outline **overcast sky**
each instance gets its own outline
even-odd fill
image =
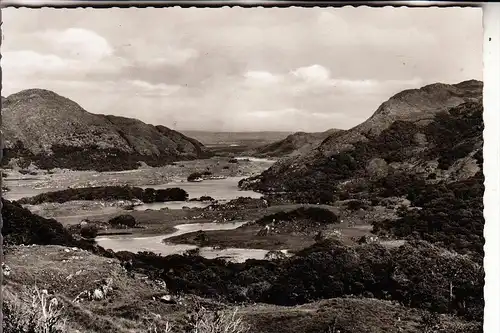
[[[270,130],[297,131],[321,131],[333,128],[346,129],[358,124],[370,116],[381,103],[399,91],[435,82],[456,83],[470,79],[482,79],[482,13],[480,8],[346,8],[250,8],[78,9],[2,9],[4,41],[2,45],[3,97],[30,87],[48,89],[76,101],[89,112],[120,115],[137,118],[147,123],[160,124],[179,130],[247,131]]]

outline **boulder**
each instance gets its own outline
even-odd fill
[[[165,295],[161,297],[160,296],[160,300],[162,303],[171,304],[175,304],[178,302],[170,295]]]
[[[95,289],[92,295],[92,299],[95,300],[100,300],[104,299],[104,293],[100,290],[102,289],[99,288]]]

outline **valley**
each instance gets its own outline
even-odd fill
[[[150,332],[171,323],[180,333],[189,312],[205,316],[217,310],[229,316],[237,310],[252,332],[296,332],[297,325],[306,333],[343,332],[419,332],[439,326],[441,332],[480,332],[483,313],[483,240],[482,194],[484,190],[482,170],[482,82],[468,81],[453,85],[437,84],[397,94],[386,102],[365,122],[349,130],[309,135],[267,134],[258,145],[257,138],[239,134],[239,139],[223,137],[214,150],[202,141],[207,133],[195,140],[184,134],[174,135],[204,154],[184,156],[177,151],[164,158],[151,152],[138,154],[138,144],[121,147],[122,141],[113,142],[122,152],[93,168],[88,161],[74,168],[65,156],[51,155],[50,164],[33,152],[25,152],[29,145],[7,146],[2,179],[4,262],[10,272],[4,279],[4,297],[11,306],[25,302],[23,291],[35,284],[65,305],[66,332]],[[142,148],[154,150],[159,144],[144,144],[140,136],[173,135],[170,131],[135,124],[131,130]],[[22,127],[18,127],[15,138],[22,138]],[[32,108],[38,94],[27,101]],[[106,152],[97,148],[96,160]],[[6,112],[18,109],[8,103]]]

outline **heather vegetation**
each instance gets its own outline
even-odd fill
[[[483,234],[484,224],[483,207],[484,177],[480,174],[472,178],[447,184],[443,183],[423,185],[419,187],[415,186],[409,188],[407,197],[411,200],[413,206],[419,209],[403,210],[399,212],[400,218],[396,220],[386,220],[374,224],[374,232],[381,234],[389,234],[398,238],[422,239],[461,253],[469,254],[481,261],[484,254],[484,239]]]
[[[76,170],[94,170],[99,172],[128,170],[138,168],[142,162],[150,166],[157,167],[170,164],[180,159],[180,157],[165,153],[161,155],[145,155],[138,153],[131,153],[115,148],[101,148],[94,144],[83,146],[70,146],[58,144],[53,144],[51,147],[53,154],[49,155],[44,153],[34,153],[24,147],[24,145],[21,141],[17,141],[11,148],[4,148],[4,157],[1,162],[5,165],[13,158],[17,158],[19,167],[27,168],[31,163],[35,164],[41,169],[66,168]],[[194,156],[187,156],[182,159],[194,159]],[[205,157],[211,157],[207,152]]]
[[[338,221],[338,217],[334,213],[327,209],[315,207],[300,207],[300,208],[287,212],[282,211],[271,215],[267,215],[255,222],[262,225],[263,225],[277,221],[285,221],[290,222],[298,220],[306,220],[312,222],[316,222],[326,224],[334,223]]]
[[[46,202],[55,202],[62,203],[74,200],[103,200],[107,201],[118,200],[140,200],[145,203],[172,201],[184,201],[188,199],[188,193],[184,190],[179,188],[155,189],[150,188],[144,189],[138,187],[122,186],[105,186],[101,187],[94,187],[74,188],[51,192],[43,193],[33,197],[21,199],[17,201],[22,204],[40,204]]]
[[[351,295],[365,296],[397,301],[406,306],[431,310],[442,313],[451,313],[474,320],[481,320],[484,303],[482,292],[484,274],[481,266],[467,257],[449,252],[444,252],[439,248],[424,242],[414,242],[400,248],[390,249],[374,244],[349,247],[334,241],[324,241],[300,252],[290,259],[273,261],[249,260],[243,264],[228,263],[220,259],[210,260],[195,255],[189,256],[176,255],[162,257],[149,253],[134,254],[125,252],[115,253],[122,260],[132,260],[134,269],[164,280],[169,289],[179,292],[185,292],[233,302],[264,302],[274,304],[291,306],[321,299]]]
[[[18,203],[2,199],[2,213],[3,225],[2,230],[3,240],[3,244],[7,246],[12,245],[29,245],[33,244],[44,245],[59,245],[71,247],[78,247],[100,255],[111,256],[113,255],[95,244],[92,239],[88,240],[75,238],[71,232],[54,219],[47,219],[32,213],[28,209],[24,208]],[[96,237],[93,230],[84,231],[89,238]]]

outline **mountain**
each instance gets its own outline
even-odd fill
[[[334,193],[357,193],[354,187],[373,186],[375,180],[380,182],[388,179],[405,177],[452,181],[472,177],[481,170],[483,137],[482,102],[482,82],[472,80],[451,85],[439,83],[426,86],[419,89],[406,90],[395,95],[381,105],[370,118],[363,123],[349,130],[336,132],[327,137],[318,147],[305,154],[281,159],[262,174],[239,182],[241,187],[269,193],[286,192],[294,196],[307,196],[301,200],[321,201],[317,195],[323,195],[326,201],[331,200]],[[345,187],[350,187],[349,191],[345,191]]]
[[[247,132],[220,132],[183,130],[182,132],[190,137],[194,138],[207,146],[230,145],[251,146],[262,145],[281,140],[292,132],[275,132],[269,131]]]
[[[180,133],[161,126],[154,126],[135,119],[109,115],[94,114],[86,111],[76,103],[51,91],[40,89],[28,89],[11,95],[6,98],[2,97],[2,128],[5,140],[4,163],[16,157],[18,164],[28,165],[32,162],[40,168],[51,168],[58,167],[85,170],[89,169],[106,170],[121,170],[137,168],[139,162],[144,162],[152,166],[160,166],[177,160],[202,158],[209,156],[207,149],[199,142]]]
[[[331,135],[343,130],[331,129],[324,132],[315,133],[297,132],[289,135],[285,138],[281,140],[255,148],[251,153],[252,156],[265,157],[278,157],[299,155],[309,151],[314,148],[315,148],[325,139]]]

